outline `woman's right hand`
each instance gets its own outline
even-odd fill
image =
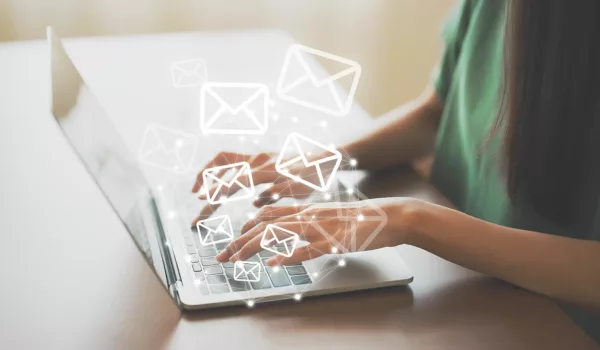
[[[275,203],[280,199],[285,197],[296,198],[307,198],[313,191],[310,187],[295,181],[288,177],[277,172],[275,168],[276,160],[276,155],[268,153],[262,153],[254,155],[229,152],[222,152],[215,156],[198,174],[194,185],[191,192],[196,193],[201,192],[198,199],[207,200],[207,193],[211,193],[216,189],[216,185],[211,189],[200,191],[203,187],[203,173],[206,169],[242,162],[247,162],[251,168],[252,180],[254,185],[271,183],[273,185],[258,195],[253,203],[257,207],[261,207],[265,205]],[[197,218],[193,221],[192,225],[196,225],[198,221],[208,218],[221,205],[217,204],[208,204],[201,211]],[[303,178],[309,180],[318,176],[316,173],[309,168],[301,169],[290,169],[290,172]],[[234,195],[241,187],[235,185],[220,194],[230,197]],[[247,176],[243,176],[238,179],[241,183],[246,184],[250,182]],[[220,178],[224,176],[226,172],[220,172],[215,175]]]

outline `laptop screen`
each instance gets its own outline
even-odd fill
[[[154,266],[142,210],[152,216],[151,199],[149,185],[137,163],[127,148],[121,136],[68,57],[59,39],[48,29],[51,56],[52,100],[52,112],[62,131],[109,202],[150,264]]]

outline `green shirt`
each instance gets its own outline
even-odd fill
[[[596,215],[596,219],[592,228],[561,227],[539,216],[528,202],[526,194],[518,194],[519,201],[511,203],[508,197],[502,172],[499,167],[498,139],[494,139],[485,149],[483,144],[497,115],[503,62],[504,29],[506,18],[506,1],[464,0],[448,18],[444,26],[442,34],[445,45],[445,51],[439,67],[434,74],[434,84],[438,95],[445,105],[437,137],[435,160],[432,168],[431,181],[460,211],[493,223],[575,238],[600,240],[600,215]],[[600,343],[600,319],[582,311],[563,305],[576,322]]]

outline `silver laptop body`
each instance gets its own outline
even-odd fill
[[[260,263],[260,280],[256,282],[239,282],[232,278],[232,263],[218,264],[213,257],[225,244],[209,247],[199,245],[199,233],[189,227],[189,219],[176,215],[183,196],[182,191],[188,192],[193,180],[184,188],[173,184],[151,188],[134,156],[127,148],[121,136],[69,58],[58,36],[48,27],[48,40],[51,54],[52,112],[61,130],[140,250],[179,308],[184,309],[196,309],[238,305],[253,306],[262,302],[290,299],[295,301],[310,296],[409,284],[412,280],[412,274],[399,256],[397,248],[389,248],[344,254],[328,254],[304,263],[272,269],[263,264],[270,255],[263,251],[249,260]],[[238,231],[246,218],[230,212],[235,227]],[[335,199],[342,201],[356,200],[355,194]]]

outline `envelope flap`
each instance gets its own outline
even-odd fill
[[[238,84],[208,83],[204,88],[206,93],[219,102],[219,104],[234,114],[237,114],[262,95],[267,93],[267,90],[265,86],[261,84]]]
[[[343,77],[354,74],[360,70],[360,66],[357,62],[319,50],[301,45],[296,45],[292,50],[296,58],[315,85],[320,86],[330,83]],[[320,73],[313,68],[309,63],[312,59],[327,67],[329,72],[324,72]]]
[[[197,59],[192,60],[178,61],[173,64],[174,69],[183,74],[190,76],[203,76],[204,74],[205,64],[203,60]]]
[[[298,153],[304,156],[307,166],[316,165],[331,161],[336,161],[341,158],[341,153],[332,147],[324,145],[299,134],[295,134],[292,139]],[[318,159],[314,158],[318,155]]]
[[[266,231],[271,233],[270,235],[277,243],[281,243],[298,239],[299,237],[295,232],[285,229],[275,225],[269,225],[269,226]]]
[[[206,177],[217,183],[220,183],[228,187],[232,186],[232,185],[238,181],[241,176],[247,176],[251,177],[251,169],[249,163],[245,162],[238,163],[212,168],[206,169],[204,173]],[[215,175],[222,170],[229,171],[221,177]]]

